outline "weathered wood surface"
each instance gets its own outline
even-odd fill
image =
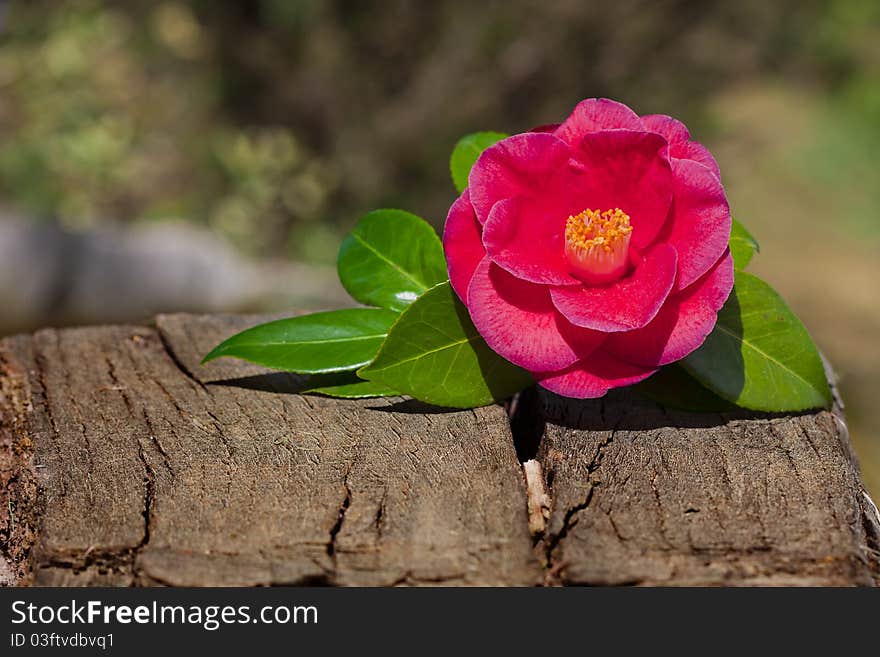
[[[547,478],[551,479],[553,504],[547,548],[550,562],[564,567],[561,580],[569,584],[794,585],[874,585],[880,576],[880,521],[876,507],[861,484],[842,418],[830,412],[757,418],[675,412],[617,393],[591,405],[571,405],[552,398],[547,405],[548,421],[540,451]]]
[[[157,317],[155,328],[124,326],[42,331],[0,342],[0,583],[47,585],[220,585],[335,584],[339,585],[736,584],[872,585],[879,577],[880,518],[861,484],[842,419],[829,412],[780,417],[689,414],[669,411],[623,392],[580,404],[533,392],[521,398],[512,423],[502,407],[447,412],[400,399],[348,401],[298,395],[299,379],[226,359],[200,367],[199,358],[218,341],[258,318],[174,315]],[[520,461],[531,458],[528,493]]]

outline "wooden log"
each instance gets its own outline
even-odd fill
[[[0,583],[19,585],[230,585],[331,584],[335,585],[738,584],[873,585],[880,579],[880,517],[861,484],[840,411],[781,416],[746,414],[693,414],[670,411],[623,390],[596,401],[574,402],[531,390],[518,398],[510,415],[502,406],[452,412],[401,399],[339,400],[301,395],[302,379],[227,359],[200,366],[200,356],[221,339],[262,319],[253,317],[172,315],[158,317],[154,327],[120,326],[41,331],[0,341]]]
[[[553,501],[546,546],[548,563],[562,570],[559,579],[566,584],[739,585],[870,585],[877,584],[880,530],[877,509],[862,484],[841,415],[823,411],[796,415],[694,414],[671,411],[621,391],[590,404],[572,404],[558,398],[545,398],[547,424],[540,450]]]

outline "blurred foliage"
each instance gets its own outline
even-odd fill
[[[837,215],[847,227],[856,230],[862,237],[880,238],[880,179],[876,173],[877,155],[880,151],[880,3],[872,0],[836,0],[827,4],[817,25],[814,46],[808,54],[825,76],[817,80],[822,85],[818,90],[825,106],[821,121],[816,128],[813,139],[794,151],[788,164],[834,193]]]
[[[400,206],[441,225],[454,194],[448,171],[448,155],[460,136],[482,130],[514,132],[561,119],[581,97],[611,96],[643,113],[662,112],[680,117],[718,156],[734,212],[758,238],[764,250],[752,266],[782,291],[838,368],[868,486],[880,491],[880,414],[877,410],[880,314],[873,285],[880,270],[880,186],[875,166],[880,146],[880,3],[875,0],[508,0],[415,2],[411,0],[10,0],[0,22],[0,208],[74,228],[181,217],[210,227],[250,254],[329,262],[334,258],[341,234],[369,209]]]
[[[536,4],[523,0],[489,1],[479,6],[448,0],[429,3],[298,0],[177,1],[21,0],[9,4],[0,47],[0,192],[6,204],[22,212],[81,228],[99,221],[132,221],[175,216],[210,225],[248,252],[330,261],[340,232],[366,210],[383,205],[403,206],[441,223],[451,196],[446,167],[449,150],[460,135],[480,129],[516,131],[559,118],[581,97],[606,95],[625,100],[642,112],[665,111],[685,118],[703,136],[716,127],[704,104],[707,95],[757,73],[787,76],[836,89],[845,109],[867,122],[880,120],[876,24],[879,5],[871,0],[795,0],[726,2],[722,0],[619,0],[588,3],[566,0]],[[830,158],[804,157],[816,177],[833,178],[839,170],[833,148],[817,144]],[[873,150],[850,120],[841,124],[868,156]],[[852,214],[865,216],[880,200],[873,198]]]
[[[290,128],[263,122],[241,122],[226,113],[222,103],[223,81],[218,69],[215,40],[185,4],[145,4],[140,12],[133,3],[122,9],[100,1],[57,4],[30,2],[13,5],[7,18],[0,55],[0,192],[7,203],[30,216],[55,219],[70,227],[86,227],[100,220],[130,221],[174,216],[207,223],[245,250],[262,253],[277,252],[287,244],[292,224],[317,220],[335,183],[329,168],[305,148]]]

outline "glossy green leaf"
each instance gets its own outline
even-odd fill
[[[473,165],[484,150],[509,135],[497,132],[478,132],[466,136],[460,139],[455,146],[450,159],[450,169],[454,185],[460,194],[468,185],[468,176]]]
[[[363,380],[352,372],[341,373],[317,375],[310,377],[307,384],[308,388],[303,390],[303,394],[314,394],[338,398],[355,399],[378,397],[397,396],[399,393],[381,383]]]
[[[428,289],[447,279],[447,269],[441,241],[432,226],[421,218],[401,210],[384,209],[371,212],[361,218],[353,230],[343,241],[340,247],[337,264],[340,281],[352,297],[363,304],[396,310],[402,310]]]
[[[664,406],[698,412],[717,412],[730,411],[737,408],[735,404],[723,399],[703,386],[690,375],[686,370],[677,363],[673,363],[662,368],[656,373],[647,379],[633,386],[635,391]]]
[[[353,370],[372,360],[398,315],[393,311],[375,308],[354,308],[312,314],[274,321],[248,329],[229,338],[213,349],[202,362],[207,362],[223,356],[232,356],[275,369],[303,373],[320,373]]]
[[[734,219],[732,223],[731,233],[729,242],[731,254],[733,258],[735,269],[740,270],[745,269],[752,259],[755,254],[759,252],[760,248],[756,240],[740,222]]]
[[[528,373],[503,359],[490,349],[474,327],[466,309],[454,293],[449,283],[445,282],[429,290],[401,314],[373,362],[357,372],[363,378],[380,383],[425,402],[440,406],[467,408],[482,406],[508,397],[531,384],[532,380]]]
[[[745,408],[767,411],[796,411],[830,406],[832,398],[822,361],[810,336],[802,324],[771,287],[753,275],[738,271],[735,275],[734,291],[718,315],[718,322],[702,346],[681,362],[685,369],[701,383],[723,398]]]

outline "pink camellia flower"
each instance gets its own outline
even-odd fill
[[[661,366],[685,357],[704,342],[733,286],[733,264],[728,248],[731,219],[717,164],[706,148],[691,140],[686,126],[661,114],[640,117],[624,105],[607,99],[584,99],[562,124],[508,137],[484,151],[470,171],[468,187],[450,208],[443,237],[451,284],[466,306],[476,327],[491,348],[510,361],[530,371],[543,387],[568,397],[591,398],[647,378]]]

